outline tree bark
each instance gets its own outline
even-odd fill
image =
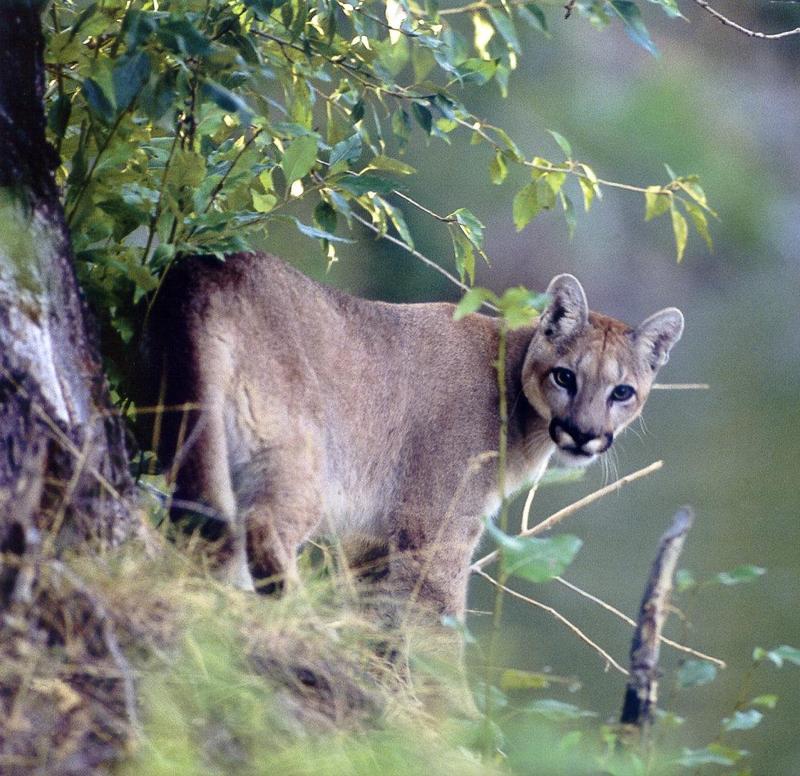
[[[0,261],[0,553],[0,602],[25,598],[31,575],[24,573],[31,556],[44,547],[56,552],[64,546],[95,537],[108,545],[118,544],[132,533],[131,500],[133,489],[121,420],[111,403],[88,311],[78,288],[69,236],[53,171],[60,161],[45,136],[43,40],[40,15],[44,3],[33,0],[8,0],[0,4]]]

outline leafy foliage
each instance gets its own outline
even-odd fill
[[[473,115],[464,101],[470,89],[494,83],[504,96],[522,51],[517,26],[521,22],[547,35],[546,15],[536,3],[497,6],[480,3],[448,8],[402,0],[351,2],[347,0],[104,0],[58,0],[47,12],[48,122],[51,137],[64,162],[58,172],[83,284],[122,342],[132,339],[167,267],[182,254],[224,254],[247,249],[279,220],[288,220],[305,236],[319,241],[328,261],[336,260],[343,224],[365,223],[380,236],[391,232],[411,252],[415,244],[403,208],[425,207],[402,195],[402,180],[416,171],[398,157],[410,142],[448,141],[453,132],[469,132],[474,143],[491,149],[490,180],[504,183],[511,165],[529,168],[532,180],[513,197],[514,222],[522,230],[538,213],[560,206],[571,231],[576,219],[566,181],[576,180],[587,210],[613,182],[600,180],[589,165],[574,159],[569,142],[556,132],[550,133],[566,158],[562,163],[525,155],[504,130]],[[712,213],[695,178],[672,177],[666,184],[637,189],[647,200],[647,217],[671,211],[679,259],[683,254],[688,229],[680,207],[708,240],[706,214]],[[451,232],[456,270],[462,282],[473,283],[477,257],[485,259],[483,224],[469,209],[457,208],[439,219]],[[594,24],[606,25],[615,14],[640,31],[636,40],[652,50],[632,2],[604,4],[582,0],[575,7]],[[313,224],[301,220],[299,201],[313,202]],[[658,2],[669,15],[679,15],[672,1]]]

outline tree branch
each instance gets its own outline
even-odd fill
[[[676,513],[672,525],[662,537],[642,601],[630,653],[630,678],[627,685],[620,721],[622,725],[634,725],[645,733],[652,722],[657,700],[658,681],[660,674],[658,663],[659,658],[661,633],[666,620],[674,573],[685,539],[694,519],[692,509],[684,506]]]
[[[765,40],[775,40],[800,34],[800,27],[776,33],[766,33],[759,31],[755,31],[740,25],[713,8],[706,0],[694,0],[694,2],[715,18],[720,21],[723,25],[728,26],[750,37]]]

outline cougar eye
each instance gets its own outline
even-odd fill
[[[556,385],[562,387],[572,394],[576,389],[576,377],[574,372],[566,368],[561,367],[557,367],[551,370],[551,376]]]
[[[624,402],[631,398],[635,394],[635,390],[631,385],[623,384],[615,387],[612,392],[610,397],[612,401],[619,402]]]

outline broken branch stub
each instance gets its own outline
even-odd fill
[[[677,512],[669,529],[661,538],[658,549],[644,593],[631,646],[630,657],[630,678],[627,685],[620,721],[623,725],[635,726],[643,732],[652,722],[657,703],[659,668],[660,636],[666,619],[674,572],[688,532],[694,520],[694,512],[687,505]]]

